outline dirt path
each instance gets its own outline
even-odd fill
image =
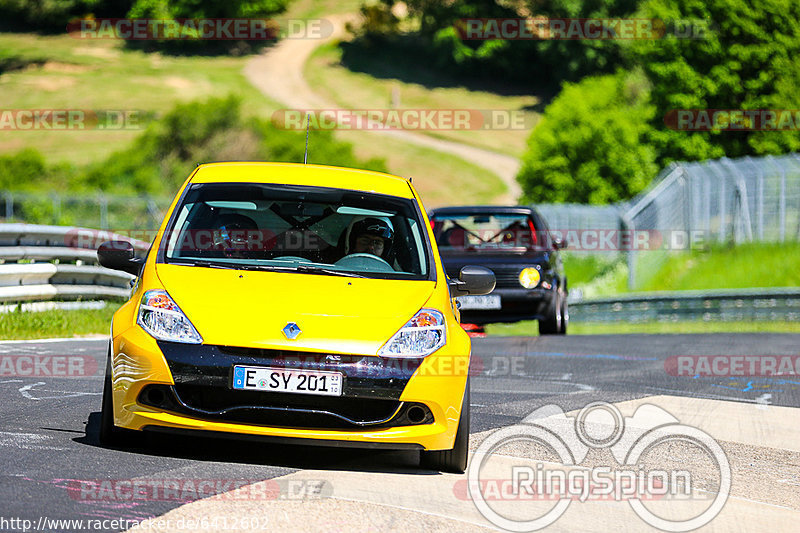
[[[330,40],[343,37],[345,21],[354,19],[353,15],[327,17],[333,24],[334,29],[331,35],[325,39],[301,39],[285,38],[265,53],[250,60],[245,67],[244,74],[251,83],[265,95],[293,109],[333,109],[338,107],[313,91],[304,78],[303,67],[315,48]],[[497,175],[507,187],[507,193],[492,200],[498,203],[516,203],[521,194],[521,189],[515,178],[520,165],[519,160],[510,156],[455,142],[438,139],[423,134],[402,130],[376,131],[374,133],[412,144],[419,145],[457,156]]]

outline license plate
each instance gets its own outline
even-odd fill
[[[235,366],[233,376],[233,389],[240,390],[250,390],[318,395],[341,396],[343,391],[343,375],[338,372],[313,371],[263,367]]]
[[[457,298],[461,305],[460,310],[478,309],[482,310],[487,309],[501,309],[501,299],[500,295],[481,295],[479,296],[462,296]]]

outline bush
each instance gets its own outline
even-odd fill
[[[659,152],[658,163],[663,165],[675,160],[700,160],[724,156],[731,157],[780,153],[800,149],[800,132],[719,132],[690,132],[669,130],[664,127],[664,116],[672,109],[797,109],[797,88],[800,81],[800,28],[800,3],[795,0],[773,0],[753,3],[748,0],[647,0],[638,16],[659,18],[665,20],[692,20],[709,27],[699,39],[666,38],[655,41],[639,41],[630,43],[629,53],[634,61],[641,65],[652,84],[651,98],[658,111],[651,120],[654,128],[648,140]]]
[[[104,161],[77,169],[67,166],[47,166],[41,152],[28,148],[12,155],[0,155],[0,189],[33,191],[64,190],[87,193],[104,192],[122,194],[172,195],[198,163],[225,160],[252,160],[302,162],[305,148],[305,132],[282,130],[270,123],[257,119],[246,119],[241,116],[239,99],[232,97],[180,104],[162,118],[151,122],[143,133],[128,148],[113,154]],[[311,131],[309,146],[309,162],[382,171],[386,172],[385,161],[377,159],[360,160],[354,155],[352,145],[335,139],[330,131]]]
[[[587,78],[576,84],[565,84],[563,90],[546,109],[542,119],[532,133],[518,178],[523,190],[523,202],[575,202],[597,204],[611,203],[630,198],[643,189],[657,173],[655,150],[643,142],[653,114],[653,107],[649,104],[647,83],[640,74],[619,73],[615,75]]]
[[[426,47],[427,55],[423,58],[432,65],[455,74],[487,79],[494,79],[500,76],[505,80],[530,83],[537,87],[557,89],[564,80],[575,81],[588,74],[610,73],[627,64],[619,41],[607,40],[463,40],[456,27],[463,18],[522,18],[532,16],[598,18],[623,17],[635,12],[639,0],[553,0],[510,3],[497,0],[470,0],[458,2],[438,2],[430,0],[410,0],[406,2],[411,19],[418,22],[419,30],[415,37]],[[379,4],[362,7],[368,26],[361,31],[354,31],[364,47],[375,46],[382,41],[377,36],[381,31],[386,39],[397,31],[398,23],[381,23],[391,12],[392,0],[384,0]]]
[[[102,0],[42,0],[38,1],[22,0],[0,0],[0,25],[4,31],[37,30],[52,32],[64,32],[70,19],[77,17],[82,17],[91,13],[98,7]]]
[[[165,20],[219,18],[268,18],[284,12],[291,0],[227,0],[223,1],[211,0],[135,0],[127,16],[132,18],[160,19]],[[136,40],[128,41],[127,45],[132,48],[178,54],[207,54],[230,53],[238,55],[255,52],[270,42],[262,41],[243,41],[190,39],[170,40],[160,40],[140,41]]]
[[[82,175],[75,185],[84,189],[124,193],[173,194],[196,165],[204,162],[226,160],[256,160],[302,162],[305,146],[305,132],[282,130],[263,120],[242,118],[240,101],[233,97],[181,104],[161,119],[153,122],[127,149],[114,154],[105,161],[91,166]],[[359,161],[353,153],[352,145],[335,140],[329,131],[312,131],[310,136],[309,161],[327,164],[386,171],[383,160]]]

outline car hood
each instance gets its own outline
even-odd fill
[[[233,270],[159,264],[155,270],[164,287],[202,336],[204,344],[264,348],[273,348],[373,355],[430,299],[436,282],[427,281],[389,280],[308,274]],[[293,340],[288,339],[281,330],[290,322],[295,322],[302,332]]]

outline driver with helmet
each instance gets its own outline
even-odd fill
[[[345,237],[345,255],[360,253],[368,253],[387,261],[392,245],[394,234],[393,225],[387,217],[364,217],[353,221],[349,224]]]

